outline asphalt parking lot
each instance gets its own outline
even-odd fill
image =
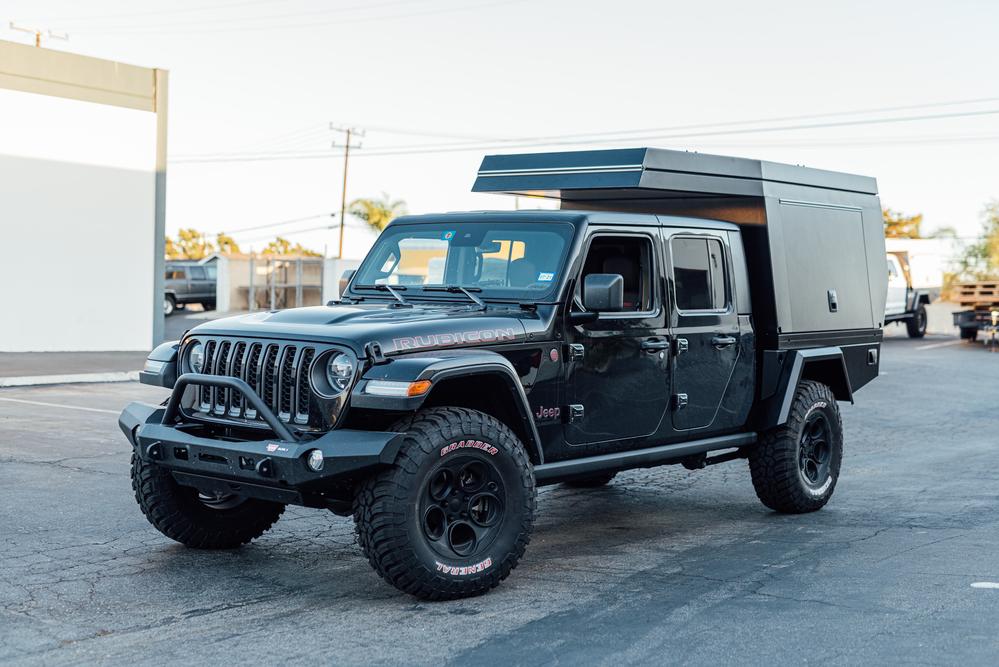
[[[996,664],[999,652],[999,355],[940,336],[917,341],[892,336],[884,345],[881,379],[859,392],[857,406],[845,405],[846,451],[839,488],[826,510],[787,518],[767,511],[755,498],[744,461],[691,472],[675,467],[625,473],[603,490],[571,490],[557,485],[540,491],[538,525],[525,558],[504,585],[485,597],[450,603],[421,603],[382,583],[359,554],[350,520],[315,510],[290,509],[270,533],[235,552],[197,552],[173,544],[149,526],[133,501],[128,476],[128,448],[116,425],[116,414],[129,399],[160,401],[166,392],[133,383],[0,389],[0,661],[21,664],[261,663],[420,664],[634,664],[649,663]]]

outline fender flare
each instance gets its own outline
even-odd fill
[[[419,353],[391,358],[387,363],[373,365],[359,380],[352,391],[350,405],[356,408],[408,412],[419,410],[433,393],[436,386],[448,380],[472,376],[492,375],[499,378],[508,389],[516,411],[522,422],[522,433],[526,436],[524,444],[532,458],[539,464],[544,462],[543,448],[529,405],[525,390],[511,362],[498,353],[486,350],[453,350],[449,351]],[[430,391],[420,396],[400,398],[370,395],[365,392],[366,383],[373,380],[387,380],[399,382],[410,382],[429,380],[432,384]]]
[[[922,290],[914,290],[910,307],[908,308],[908,312],[914,312],[922,305],[930,305],[930,295],[926,292]]]
[[[764,373],[776,373],[774,393],[764,400],[761,415],[761,428],[765,429],[783,425],[787,422],[797,388],[802,379],[806,379],[815,374],[808,371],[821,371],[823,381],[832,387],[837,399],[853,402],[853,392],[845,358],[841,348],[837,347],[824,347],[775,353],[763,363],[778,364],[779,368],[764,369]]]

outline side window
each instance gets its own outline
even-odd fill
[[[624,312],[647,312],[652,310],[654,305],[653,282],[653,253],[650,238],[635,236],[620,237],[614,236],[597,236],[592,240],[583,269],[581,284],[589,274],[620,274],[624,279]]]
[[[217,280],[217,266],[214,264],[204,266],[206,273],[208,280]]]
[[[723,310],[727,304],[723,248],[721,242],[716,239],[677,237],[670,240],[677,307],[680,310],[688,311],[707,310]]]
[[[191,266],[190,269],[191,279],[196,280],[206,280],[206,273],[204,267],[200,266]]]
[[[185,279],[185,275],[183,269],[168,269],[165,276],[166,280],[181,280]]]

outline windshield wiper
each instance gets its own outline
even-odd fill
[[[406,290],[406,286],[397,286],[394,288],[386,284],[374,284],[370,285],[351,285],[351,289],[366,289],[389,292],[402,306],[409,307],[413,307],[403,296],[399,294],[397,290]]]
[[[475,303],[482,310],[487,310],[487,304],[472,292],[481,292],[482,288],[472,287],[467,288],[459,285],[448,285],[446,286],[431,286],[423,287],[424,291],[441,291],[451,293],[462,293]]]

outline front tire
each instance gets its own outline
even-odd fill
[[[284,505],[235,495],[217,497],[202,495],[197,489],[179,485],[168,471],[142,460],[133,451],[131,463],[132,486],[138,503],[147,520],[164,535],[188,547],[203,549],[230,549],[238,547],[262,535],[276,522],[284,510]]]
[[[164,299],[164,315],[169,316],[173,314],[177,308],[176,298],[171,295],[166,295]]]
[[[843,446],[842,423],[835,397],[829,387],[817,381],[801,381],[796,391],[787,423],[763,433],[759,442],[750,452],[749,462],[753,485],[760,501],[769,508],[782,513],[803,513],[815,511],[823,507],[833,494],[841,467]]]
[[[927,315],[925,305],[920,305],[912,318],[906,320],[906,326],[908,337],[919,339],[925,336],[927,329]]]
[[[424,410],[396,425],[392,430],[406,433],[393,466],[363,481],[355,497],[354,514],[359,544],[377,574],[400,590],[425,600],[457,599],[482,594],[498,585],[515,568],[527,546],[533,526],[536,501],[534,473],[524,447],[508,427],[489,415],[471,409],[444,407]]]

